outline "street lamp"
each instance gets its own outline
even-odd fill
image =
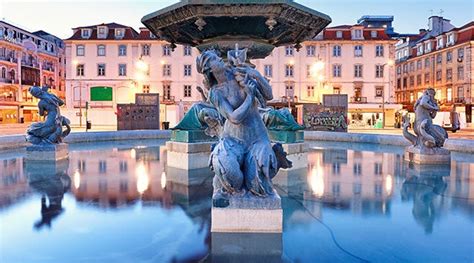
[[[391,76],[390,71],[390,67],[394,65],[394,61],[391,59],[390,58],[387,62],[382,65],[382,70],[384,71],[386,65],[390,66],[389,67],[388,76],[388,87],[389,95],[391,94],[391,90],[390,92],[391,86],[391,79],[390,81]],[[382,91],[382,129],[386,128],[385,127],[385,87]]]
[[[76,74],[79,78],[79,95],[80,99],[79,112],[80,126],[78,127],[82,127],[82,92],[81,77],[84,72],[81,72],[81,74],[78,74],[77,67],[79,63],[77,60],[73,60],[73,65],[75,66]]]

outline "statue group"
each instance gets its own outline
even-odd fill
[[[70,125],[70,121],[65,117],[60,115],[60,106],[64,105],[63,101],[53,94],[48,92],[48,87],[38,87],[34,86],[29,89],[30,94],[39,100],[38,105],[39,115],[45,117],[44,122],[38,122],[34,123],[28,127],[26,140],[35,145],[44,145],[57,144],[62,142],[63,138],[69,134],[71,130]],[[64,125],[65,130],[62,129]]]
[[[227,53],[228,62],[224,62],[215,50],[204,51],[197,59],[197,71],[204,75],[205,89],[199,88],[203,98],[202,102],[194,104],[182,120],[174,129],[185,130],[204,129],[208,135],[219,137],[219,141],[214,145],[209,160],[209,165],[215,174],[213,181],[214,190],[213,199],[214,206],[221,207],[228,205],[229,198],[234,195],[263,197],[272,196],[276,194],[272,184],[272,179],[277,173],[280,168],[291,168],[291,162],[287,158],[280,143],[272,146],[266,129],[287,130],[295,131],[305,128],[297,124],[290,112],[286,109],[276,110],[266,106],[266,102],[273,99],[272,89],[268,81],[256,70],[246,63],[246,49],[241,50],[237,48]]]

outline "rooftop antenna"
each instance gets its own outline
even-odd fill
[[[444,10],[442,9],[440,9],[439,12],[440,17],[443,17]]]

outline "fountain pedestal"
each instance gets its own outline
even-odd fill
[[[304,131],[283,131],[269,130],[268,132],[270,139],[273,143],[281,143],[284,151],[287,153],[287,159],[292,161],[292,168],[281,170],[289,171],[302,169],[307,167],[307,156],[308,148],[304,141]]]
[[[170,167],[186,170],[199,169],[208,167],[209,158],[211,151],[211,145],[215,142],[185,142],[170,141],[166,142],[167,152],[167,165]]]
[[[241,196],[237,195],[234,195],[224,201],[222,199],[218,200],[214,199],[211,214],[212,220],[211,228],[211,232],[219,232],[230,233],[234,232],[243,233],[282,233],[282,227],[283,215],[281,205],[281,199],[275,190],[274,195],[263,198],[247,194]]]
[[[404,157],[405,161],[411,162],[417,164],[446,164],[450,163],[450,151],[446,149],[442,148],[431,148],[416,146],[412,145],[405,148],[405,152]]]
[[[213,232],[211,235],[211,261],[220,262],[282,262],[283,242],[281,233],[217,233]]]
[[[36,145],[31,145],[26,147],[26,160],[33,161],[57,161],[69,158],[68,157],[68,145],[64,143],[58,144]]]

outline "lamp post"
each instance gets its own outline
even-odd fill
[[[81,77],[84,72],[81,72],[81,74],[77,74],[80,73],[77,71],[78,61],[76,60],[74,60],[73,63],[75,67],[76,73],[76,74],[79,78],[79,98],[80,103],[79,108],[79,117],[80,123],[79,127],[82,127],[82,92]]]
[[[386,65],[390,66],[389,67],[388,74],[388,88],[389,94],[390,96],[391,80],[390,67],[394,65],[394,61],[391,59],[389,59],[386,63],[382,65],[382,70],[384,71]],[[385,127],[385,87],[382,91],[382,129],[386,128]]]

